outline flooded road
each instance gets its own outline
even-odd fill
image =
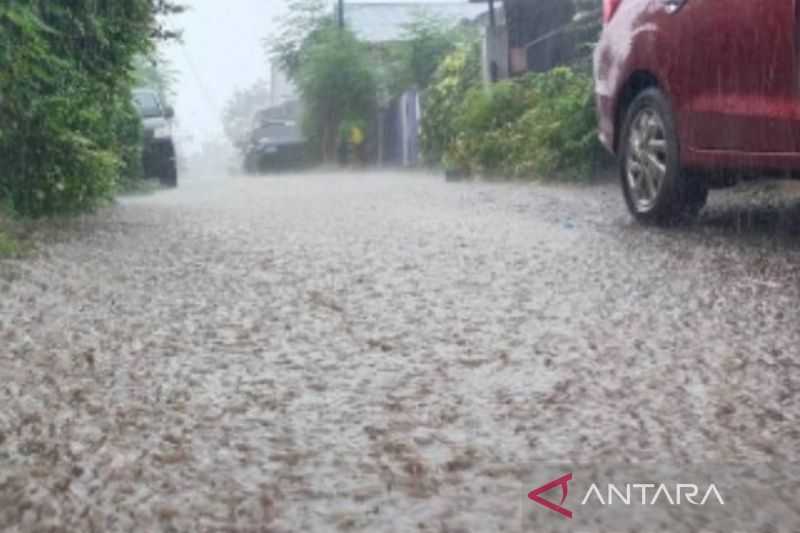
[[[179,190],[123,200],[120,205],[67,225],[38,258],[0,265],[0,529],[11,531],[362,531],[481,532],[518,530],[521,503],[538,462],[616,463],[630,461],[661,463],[797,461],[800,457],[800,310],[798,208],[769,209],[732,195],[716,198],[698,224],[667,230],[641,228],[629,220],[616,185],[577,187],[515,184],[448,184],[440,177],[409,174],[314,175],[189,181]]]

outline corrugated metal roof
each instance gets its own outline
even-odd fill
[[[473,20],[483,13],[487,11],[486,5],[471,4],[466,2],[462,3],[435,3],[425,2],[411,3],[407,2],[359,3],[346,1],[345,18],[347,24],[360,39],[373,43],[378,43],[402,40],[406,31],[406,27],[420,15],[436,17],[449,22],[455,25],[463,20]]]

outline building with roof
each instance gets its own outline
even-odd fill
[[[468,0],[472,3],[485,5],[488,9],[488,15],[484,20],[487,38],[491,40],[489,57],[499,65],[501,74],[504,66],[508,75],[512,76],[528,72],[541,72],[573,61],[581,54],[581,45],[594,39],[599,30],[599,23],[602,6],[600,0],[487,0]]]

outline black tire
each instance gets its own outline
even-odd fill
[[[640,223],[668,225],[688,216],[695,216],[707,202],[708,189],[703,179],[685,173],[680,158],[680,141],[678,137],[671,105],[665,95],[658,88],[650,88],[640,93],[633,101],[627,110],[619,143],[619,167],[623,191],[629,211]],[[647,201],[642,200],[643,178],[633,179],[639,168],[638,174],[647,174],[653,168],[650,163],[641,164],[637,160],[643,152],[655,158],[661,170],[658,186],[648,187]],[[648,147],[641,151],[644,142],[636,143],[632,136],[635,129],[641,142],[641,127],[643,122],[654,118],[659,134],[653,138],[647,136]],[[659,148],[654,151],[650,144],[659,141]]]

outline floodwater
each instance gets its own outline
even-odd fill
[[[615,184],[582,187],[520,184],[447,183],[439,176],[379,173],[288,176],[187,181],[180,190],[121,200],[121,204],[64,225],[33,259],[0,263],[0,529],[10,531],[365,531],[474,532],[519,531],[521,499],[529,490],[537,462],[797,462],[800,457],[798,223],[797,207],[779,206],[749,191],[719,195],[698,223],[667,230],[640,227],[629,220]],[[766,188],[781,202],[790,194]]]

